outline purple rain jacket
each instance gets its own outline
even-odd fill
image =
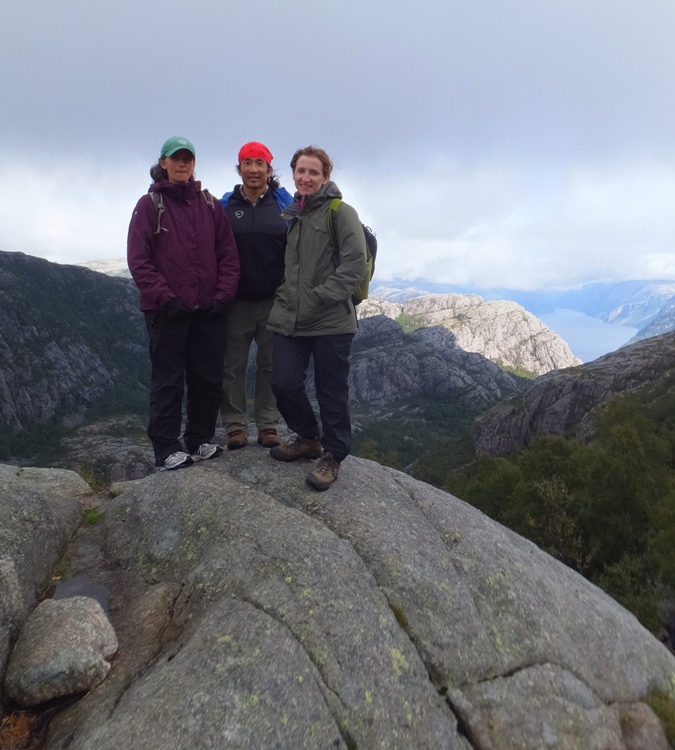
[[[201,190],[201,182],[192,180],[187,183],[174,183],[164,180],[150,186],[149,193],[140,198],[133,212],[128,232],[127,257],[130,272],[140,292],[140,307],[142,311],[160,310],[175,296],[193,311],[207,308],[214,299],[228,304],[235,298],[240,274],[238,252],[229,221],[219,201],[214,199],[214,209],[209,206]],[[156,235],[158,212],[150,194],[157,191],[163,193],[164,211],[161,217],[161,232]]]

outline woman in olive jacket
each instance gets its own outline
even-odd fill
[[[296,434],[283,445],[272,448],[271,455],[277,460],[292,461],[302,458],[320,458],[316,467],[306,480],[315,489],[326,490],[337,478],[341,461],[348,455],[351,445],[351,427],[348,400],[349,355],[356,328],[356,314],[351,298],[366,274],[366,244],[362,226],[356,211],[342,201],[336,211],[330,211],[332,199],[341,199],[341,193],[330,177],[333,165],[325,151],[314,147],[297,150],[290,162],[297,191],[293,203],[281,214],[289,223],[285,263],[285,278],[278,290],[268,322],[268,329],[274,333],[273,388],[279,410],[288,425]],[[320,438],[318,422],[306,393],[305,384],[310,357],[313,356],[316,394],[319,405],[322,433]],[[332,243],[330,225],[333,220],[337,247]]]

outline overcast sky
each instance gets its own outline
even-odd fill
[[[415,0],[362,0],[231,3],[226,0],[177,1],[6,0],[0,15],[0,250],[19,251],[69,263],[124,256],[128,222],[135,202],[148,189],[148,170],[169,135],[187,136],[197,148],[197,177],[217,196],[234,186],[237,149],[247,140],[263,140],[273,152],[282,183],[292,190],[289,159],[296,148],[314,143],[326,149],[335,162],[334,180],[379,238],[378,280],[426,278],[437,282],[527,289],[577,286],[584,282],[675,278],[675,3],[671,0]]]

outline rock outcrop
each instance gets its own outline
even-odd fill
[[[404,305],[404,313],[426,326],[441,325],[449,329],[454,335],[458,346],[470,352],[476,352],[493,361],[539,374],[582,363],[571,352],[567,343],[535,317],[514,302],[504,301],[484,302],[482,298],[475,295],[429,295],[411,300]]]
[[[83,425],[75,430],[73,436],[61,439],[60,445],[64,455],[59,464],[64,468],[81,467],[110,482],[126,481],[142,478],[155,471],[155,460],[151,442],[148,438],[145,423],[140,418],[133,416],[122,416],[98,421],[92,424]],[[227,436],[223,435],[220,439],[224,442]]]
[[[481,296],[470,294],[427,294],[410,299],[403,305],[376,299],[370,299],[360,305],[358,313],[361,320],[380,313],[395,319],[403,314],[408,324],[417,327],[431,327],[442,326],[453,334],[455,344],[466,351],[477,353],[490,360],[509,367],[520,368],[536,374],[542,374],[553,370],[581,364],[581,360],[573,355],[566,342],[533,315],[515,303],[507,301],[497,301],[485,302]]]
[[[264,450],[252,446],[178,472],[162,472],[117,488],[122,494],[106,503],[99,523],[79,530],[79,542],[102,548],[88,574],[104,578],[111,592],[110,611],[120,648],[106,681],[51,722],[46,750],[191,750],[195,748],[375,749],[389,746],[398,750],[538,750],[545,748],[634,750],[667,747],[660,722],[642,699],[654,687],[673,693],[675,658],[620,605],[568,568],[456,498],[395,471],[361,459],[347,458],[335,487],[317,495],[303,481],[309,465],[274,463]]]
[[[36,590],[46,582],[50,572],[63,554],[66,545],[80,522],[82,499],[90,494],[90,489],[80,477],[71,471],[13,467],[0,464],[0,685],[3,681],[8,657],[20,629],[35,604]]]
[[[466,351],[457,345],[453,334],[442,326],[419,329],[410,334],[404,334],[399,324],[384,315],[361,319],[352,352],[350,379],[350,398],[364,403],[383,404],[395,399],[416,396],[447,397],[464,406],[485,408],[494,402],[519,392],[523,388],[515,379],[492,362],[480,355]]]
[[[474,445],[479,454],[504,455],[524,448],[540,434],[575,436],[585,442],[592,436],[594,409],[617,395],[659,380],[675,367],[675,333],[669,333],[632,344],[579,367],[550,373],[537,378],[521,396],[498,404],[476,420],[473,432]]]

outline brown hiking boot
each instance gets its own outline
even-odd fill
[[[306,477],[306,482],[311,486],[320,491],[326,490],[337,480],[340,466],[340,464],[334,457],[332,453],[324,451],[321,456],[314,471]]]
[[[258,443],[265,448],[272,448],[280,445],[281,441],[275,428],[264,428],[259,430],[258,439]]]
[[[319,438],[311,439],[303,438],[299,435],[295,435],[281,445],[274,447],[270,450],[270,455],[277,460],[289,462],[302,458],[313,459],[320,457],[321,453],[321,446]]]
[[[247,445],[247,433],[243,430],[240,429],[232,431],[227,434],[227,439],[226,446],[228,451],[229,451],[241,448]]]

